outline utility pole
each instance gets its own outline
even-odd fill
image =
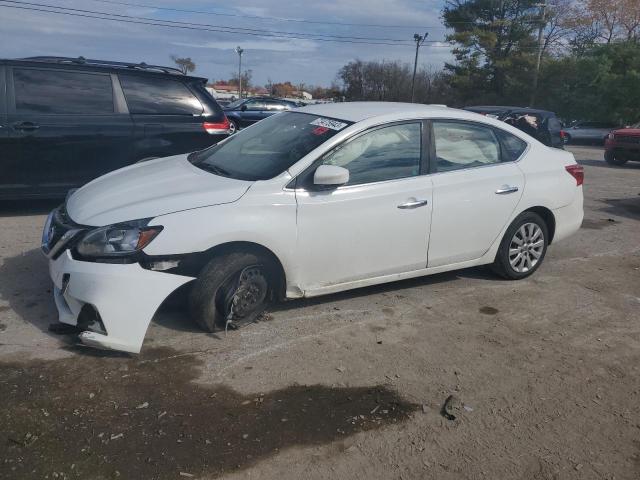
[[[242,99],[242,55],[244,51],[239,45],[235,49],[236,52],[239,56],[238,78],[238,88],[239,98]]]
[[[540,67],[542,54],[544,43],[543,33],[545,24],[546,14],[546,1],[542,1],[544,2],[536,5],[540,8],[540,20],[538,32],[538,50],[536,63],[536,67],[534,73],[532,91],[529,104],[530,107],[533,107],[536,100]]]
[[[416,43],[416,47],[414,65],[412,81],[411,92],[411,102],[414,103],[415,85],[415,80],[417,68],[418,57],[419,49],[424,43],[428,35],[427,31],[423,36],[418,34],[414,34],[414,40]]]

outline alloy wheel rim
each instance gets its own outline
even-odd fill
[[[235,123],[232,121],[230,121],[229,124],[229,134],[232,135],[235,133],[237,128],[236,127]]]
[[[509,246],[509,262],[513,270],[519,273],[525,273],[533,269],[541,260],[544,249],[544,233],[538,224],[534,223],[525,223],[514,233]]]

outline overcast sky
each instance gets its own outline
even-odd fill
[[[24,0],[31,4],[0,1],[0,59],[40,55],[72,56],[171,65],[170,55],[189,56],[198,64],[195,74],[213,79],[228,78],[237,68],[236,44],[244,48],[243,67],[253,70],[253,83],[265,84],[269,78],[274,82],[290,80],[297,83],[329,85],[342,65],[353,59],[413,61],[414,49],[410,44],[406,46],[324,42],[312,39],[295,39],[260,36],[263,31],[293,32],[306,34],[412,40],[414,33],[428,31],[430,42],[444,39],[445,31],[441,24],[440,13],[444,0],[240,0],[232,2],[197,0],[121,0],[126,3],[142,6],[117,5],[96,0]],[[23,7],[44,9],[46,4],[76,9],[77,14],[94,15],[85,11],[104,12],[125,16],[120,18],[141,17],[168,21],[207,24],[211,30],[219,26],[252,29],[256,35],[172,28],[78,17],[30,10],[6,8],[1,5],[19,5]],[[420,49],[420,64],[441,67],[444,61],[450,59],[450,48],[440,43],[428,43]],[[386,25],[382,27],[308,23],[268,19],[263,17],[327,22]],[[195,10],[225,15],[171,11],[155,7]]]

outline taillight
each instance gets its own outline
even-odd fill
[[[562,139],[566,138],[567,135],[565,131],[564,130],[560,130],[560,136]]]
[[[577,186],[579,186],[583,184],[584,178],[584,167],[578,164],[573,164],[575,165],[570,165],[565,167],[567,172],[575,178]]]
[[[204,130],[209,134],[229,134],[230,124],[229,120],[225,116],[222,122],[204,122],[203,125]]]

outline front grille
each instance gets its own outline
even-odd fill
[[[44,234],[43,250],[54,259],[58,257],[65,249],[72,247],[78,237],[78,234],[86,228],[72,221],[68,214],[64,204],[53,211],[50,223],[48,229]]]

